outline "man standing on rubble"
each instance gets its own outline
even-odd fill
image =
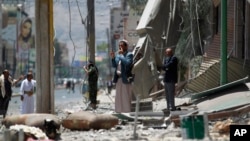
[[[176,55],[175,57],[174,54],[171,48],[167,48],[165,51],[166,58],[165,56],[164,62],[162,68],[165,72],[164,79],[164,85],[166,98],[167,104],[167,110],[174,111],[176,110],[175,103],[175,85],[177,82],[178,74],[177,70],[178,62]]]
[[[117,53],[112,52],[110,53],[112,65],[115,69],[114,77],[113,78],[113,82],[114,82],[116,86],[115,107],[115,112],[119,113],[124,112],[131,112],[131,108],[132,94],[132,87],[131,82],[128,76],[129,68],[132,66],[133,62],[133,56],[132,52],[129,52],[128,49],[128,44],[127,40],[123,40],[119,41],[119,49]]]
[[[98,84],[98,78],[99,74],[97,66],[93,63],[95,62],[89,61],[88,65],[83,67],[84,70],[88,76],[88,89],[90,101],[90,104],[87,108],[88,109],[90,105],[91,107],[92,109],[96,109],[97,107],[97,100]]]
[[[26,75],[26,79],[22,81],[20,89],[22,105],[21,114],[27,114],[34,113],[35,106],[34,103],[34,92],[36,84],[36,80],[33,80],[33,76],[32,72],[28,72]]]
[[[21,75],[18,80],[14,80],[10,75],[10,74],[9,70],[5,69],[2,73],[0,77],[0,115],[4,115],[3,116],[4,119],[5,117],[6,116],[9,104],[10,99],[11,101],[12,93],[12,86],[14,86],[20,81],[23,79],[23,76]]]

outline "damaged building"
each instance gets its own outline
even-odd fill
[[[134,86],[133,90],[135,94],[142,101],[148,98],[154,98],[164,95],[164,89],[155,89],[161,80],[161,72],[158,68],[161,66],[165,49],[170,47],[175,49],[175,54],[179,60],[179,77],[177,87],[177,98],[190,98],[190,105],[195,104],[197,108],[190,111],[176,113],[172,112],[171,116],[176,125],[180,125],[180,117],[184,115],[197,115],[201,113],[207,113],[208,121],[226,119],[237,116],[246,115],[249,111],[249,86],[250,60],[249,62],[250,52],[250,28],[250,17],[249,13],[250,7],[250,2],[246,0],[241,1],[235,0],[204,0],[200,1],[194,0],[184,0],[180,1],[172,0],[169,1],[161,0],[156,1],[152,0],[148,0],[147,4],[144,10],[139,23],[136,29],[140,37],[134,50],[135,56],[140,54],[140,59],[135,63],[133,71],[135,75]]]

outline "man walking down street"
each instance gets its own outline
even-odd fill
[[[19,81],[23,79],[23,76],[21,75],[18,80],[13,80],[10,75],[9,71],[6,69],[5,69],[0,77],[0,114],[4,116],[2,117],[5,117],[7,113],[9,102],[11,100],[12,92],[12,88],[10,88],[19,82]]]
[[[175,103],[175,85],[177,82],[178,74],[177,69],[178,65],[178,61],[176,55],[175,57],[171,48],[167,48],[165,51],[166,56],[164,60],[164,62],[162,68],[165,72],[164,79],[164,85],[166,98],[167,106],[167,110],[174,111],[176,110]]]

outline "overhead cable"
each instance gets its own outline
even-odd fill
[[[72,42],[74,48],[73,59],[72,57],[71,67],[74,61],[76,52],[75,45],[75,44],[72,38],[71,31],[71,13],[70,2],[69,1],[71,0],[68,0],[69,16],[69,35],[70,39]]]

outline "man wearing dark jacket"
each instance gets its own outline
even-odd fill
[[[133,63],[133,56],[132,52],[128,51],[129,44],[128,43],[126,40],[122,40],[120,41],[119,42],[119,49],[117,53],[116,54],[113,52],[110,53],[112,66],[113,68],[114,66],[115,70],[113,81],[115,84],[116,89],[115,104],[115,112],[119,113],[126,112],[131,112],[131,108],[132,94],[132,86],[131,82],[129,78],[130,77],[128,72],[131,68],[131,66]]]
[[[162,68],[165,72],[164,79],[164,85],[166,98],[167,104],[167,109],[172,111],[176,110],[175,103],[175,85],[177,82],[178,75],[177,68],[178,62],[177,58],[173,55],[173,52],[171,48],[167,48],[165,51],[166,57],[164,60],[164,62]]]
[[[2,73],[2,75],[0,77],[0,115],[3,115],[4,118],[6,116],[9,104],[10,99],[11,101],[12,91],[12,86],[16,85],[19,81],[23,79],[23,76],[21,75],[18,80],[13,80],[10,75],[9,71],[6,68]]]

